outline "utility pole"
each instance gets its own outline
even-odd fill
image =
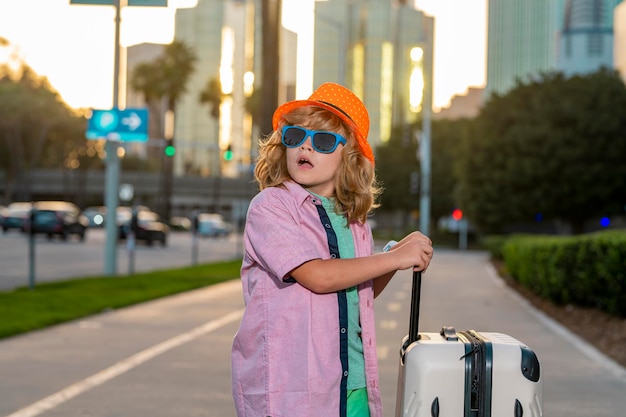
[[[118,189],[120,173],[120,163],[118,155],[118,150],[119,142],[115,140],[107,139],[106,144],[105,198],[106,214],[105,226],[106,228],[105,258],[104,265],[105,275],[113,276],[117,274],[117,246],[118,234],[117,225]],[[113,83],[113,109],[119,109],[119,101],[120,42],[121,8],[127,5],[127,0],[114,0],[115,14],[114,76]]]
[[[262,44],[262,67],[261,102],[263,103],[260,114],[261,119],[260,126],[262,135],[269,135],[272,131],[272,119],[273,113],[278,105],[279,71],[280,36],[282,0],[262,0],[262,31],[263,35]]]
[[[106,233],[104,268],[105,275],[117,275],[117,242],[118,238],[117,219],[117,209],[119,202],[119,192],[120,164],[118,152],[120,137],[111,134],[106,137],[105,149],[106,153],[105,188],[104,198],[106,209],[105,227]],[[127,6],[148,6],[167,7],[167,0],[70,0],[70,4],[112,5],[115,9],[114,67],[113,90],[113,109],[115,113],[119,110],[120,72],[120,61],[121,52],[120,43],[121,9]]]
[[[420,203],[420,230],[423,234],[428,235],[430,223],[431,171],[431,126],[433,91],[433,44],[434,22],[433,18],[424,16],[423,20],[424,38],[424,52],[423,71],[424,80],[422,134],[420,145],[421,184]]]

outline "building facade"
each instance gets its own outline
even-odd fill
[[[561,71],[568,76],[593,72],[602,67],[613,68],[614,18],[614,11],[616,6],[621,0],[590,1],[586,0],[568,0],[565,7],[562,26],[558,36],[558,47],[556,69]]]
[[[543,72],[559,71],[569,75],[592,72],[603,66],[613,67],[613,17],[615,6],[623,0],[527,0],[522,2],[514,0],[489,0],[488,8],[487,84],[485,90],[485,99],[494,93],[502,94],[513,88],[518,80],[524,81]]]
[[[426,61],[432,63],[433,18],[426,16],[407,2],[392,0],[331,0],[316,3],[315,15],[313,84],[315,88],[326,81],[337,82],[351,88],[364,102],[370,114],[370,127],[369,140],[374,147],[389,140],[393,127],[415,121],[420,110],[424,87],[423,70]]]
[[[625,83],[626,81],[626,2],[623,2],[615,8],[614,17],[614,66],[620,73]]]
[[[234,177],[250,174],[258,136],[254,129],[251,116],[246,110],[246,101],[255,88],[259,88],[261,61],[261,0],[198,0],[197,7],[189,9],[179,9],[176,14],[175,38],[191,46],[198,55],[196,70],[190,80],[187,91],[178,105],[175,118],[175,135],[177,150],[174,166],[175,175],[225,176]],[[294,33],[284,30],[281,34],[281,50],[280,87],[282,99],[291,99],[294,91],[296,56],[295,49],[297,40]],[[213,116],[209,105],[200,103],[199,96],[210,80],[219,80],[224,94],[218,117]],[[230,159],[224,157],[227,149],[232,153]]]

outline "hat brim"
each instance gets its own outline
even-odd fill
[[[273,129],[277,131],[281,119],[284,115],[297,108],[307,106],[313,106],[322,108],[330,112],[340,118],[345,124],[351,128],[355,135],[360,149],[364,156],[374,164],[374,156],[371,148],[368,143],[366,138],[359,129],[355,122],[345,113],[336,107],[321,101],[313,100],[293,100],[285,103],[279,106],[274,112],[272,120]]]

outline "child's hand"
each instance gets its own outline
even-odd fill
[[[414,271],[425,271],[428,267],[433,255],[432,241],[426,236],[421,233],[416,231],[411,233],[399,242],[391,247],[389,251],[395,254],[400,265],[398,269],[402,270],[413,267]]]

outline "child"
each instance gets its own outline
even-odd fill
[[[238,417],[347,417],[383,417],[378,378],[373,300],[384,288],[397,270],[412,268],[425,271],[433,255],[432,241],[418,231],[408,235],[388,252],[373,254],[373,236],[366,220],[380,191],[376,186],[373,151],[367,141],[369,118],[365,106],[352,92],[337,84],[324,83],[306,100],[291,101],[279,106],[273,117],[274,132],[260,146],[260,156],[254,173],[262,191],[252,200],[248,211],[244,234],[245,250],[241,273],[246,310],[232,346],[232,388]]]

